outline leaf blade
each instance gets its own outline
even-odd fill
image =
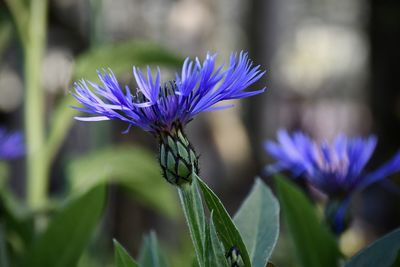
[[[225,258],[224,248],[219,239],[216,230],[214,222],[213,210],[210,215],[210,219],[209,224],[206,231],[206,237],[205,246],[206,256],[205,258],[206,266],[212,266],[229,267],[226,257]]]
[[[139,267],[139,266],[129,254],[123,246],[115,239],[113,241],[114,245],[115,255],[115,261],[116,267]]]
[[[168,184],[163,182],[158,165],[152,153],[138,146],[113,146],[96,151],[91,154],[76,158],[68,165],[68,180],[73,194],[81,194],[99,184],[106,182],[116,183],[133,193],[132,196],[145,205],[171,218],[176,218],[179,212],[177,199],[174,191]],[[157,198],[153,197],[157,194]]]
[[[253,267],[264,267],[267,263],[277,242],[279,234],[279,204],[277,200],[270,189],[258,178],[254,184],[249,194],[236,214],[234,220],[244,241],[247,246]]]
[[[400,253],[400,228],[399,228],[381,238],[374,242],[366,248],[350,259],[345,265],[345,267],[356,267],[369,266],[392,267]]]
[[[89,241],[91,235],[101,216],[105,202],[106,191],[104,186],[98,186],[87,193],[68,203],[54,219],[50,223],[47,229],[39,238],[30,251],[27,257],[26,265],[32,267],[50,266],[57,267],[68,267],[76,265],[82,252]]]
[[[291,237],[294,242],[297,256],[303,267],[318,267],[322,266],[331,267],[336,267],[339,259],[340,253],[336,241],[326,226],[319,221],[314,208],[305,195],[288,180],[277,174],[275,177],[277,191],[284,217]]]
[[[236,247],[239,249],[243,262],[246,267],[251,267],[251,262],[247,250],[239,231],[228,213],[220,200],[212,190],[198,177],[197,177],[206,203],[210,211],[214,211],[215,219],[215,226],[220,239],[224,245],[226,251],[229,251],[232,247]]]
[[[204,262],[205,254],[205,218],[203,205],[198,186],[198,181],[196,177],[192,177],[192,181],[191,185],[185,184],[179,188],[178,186],[178,191],[181,203],[184,213],[189,229],[193,244],[196,254],[197,261],[200,267],[205,266],[205,260]]]
[[[141,266],[144,267],[168,267],[167,261],[166,260],[159,246],[157,238],[155,232],[151,231],[149,235],[144,238],[142,246],[140,251],[139,260]]]
[[[183,59],[159,45],[158,44],[144,41],[131,40],[126,42],[102,45],[82,54],[77,58],[75,67],[74,76],[76,78],[84,78],[90,80],[97,78],[96,69],[109,68],[117,75],[132,69],[133,63],[137,66],[142,66],[152,64],[156,64],[165,66],[176,67],[180,65],[183,61]]]

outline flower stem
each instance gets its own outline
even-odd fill
[[[187,183],[182,185],[183,186],[178,186],[178,191],[182,208],[184,213],[191,237],[195,251],[197,260],[200,267],[204,267],[205,245],[205,225],[206,225],[203,205],[196,178],[192,182],[192,184]]]
[[[36,0],[30,2],[30,7],[29,22],[26,26],[27,30],[27,39],[23,46],[25,59],[24,70],[26,91],[25,100],[25,125],[27,152],[27,200],[29,205],[33,208],[39,208],[46,204],[47,199],[48,177],[48,173],[47,162],[44,156],[45,135],[44,112],[44,93],[42,87],[41,74],[43,55],[46,43],[47,0]]]

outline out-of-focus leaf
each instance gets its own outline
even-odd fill
[[[277,242],[279,234],[279,203],[268,187],[259,179],[257,179],[251,191],[235,216],[234,220],[249,251],[249,254],[253,267],[265,267]]]
[[[217,232],[220,239],[224,245],[226,251],[230,251],[234,246],[238,249],[243,262],[246,267],[251,267],[251,262],[248,254],[247,249],[239,232],[225,208],[220,200],[216,195],[201,179],[197,177],[199,181],[200,187],[203,193],[204,198],[209,210],[214,212],[214,221]]]
[[[276,180],[277,190],[284,217],[290,234],[294,243],[299,262],[304,267],[337,267],[340,254],[336,241],[325,225],[321,224],[318,218],[314,208],[303,192],[299,189],[291,182],[280,175],[276,175],[275,180]]]
[[[3,53],[9,44],[13,35],[13,29],[11,19],[10,20],[9,16],[5,15],[4,12],[0,11],[0,57],[4,56],[3,55]]]
[[[205,246],[205,218],[203,205],[201,197],[198,186],[198,181],[195,175],[192,175],[192,182],[190,185],[186,184],[178,188],[178,191],[181,203],[193,243],[196,255],[198,266],[202,267],[204,266]]]
[[[183,61],[183,59],[164,48],[154,43],[139,41],[130,41],[128,42],[104,45],[92,49],[78,57],[76,61],[74,77],[78,79],[85,78],[83,79],[93,80],[97,78],[96,69],[109,68],[117,75],[132,70],[133,65],[140,66],[153,64],[176,67],[180,65]]]
[[[361,267],[368,266],[391,267],[396,267],[400,266],[400,265],[395,265],[396,260],[400,252],[400,228],[395,230],[374,242],[366,248],[350,259],[345,265],[345,267]]]
[[[25,261],[25,266],[34,267],[42,267],[46,266],[59,267],[70,267],[76,265],[84,249],[89,241],[94,230],[100,219],[104,207],[106,194],[104,186],[98,186],[67,204],[51,222],[46,230],[33,245]]]
[[[205,254],[206,252],[205,261],[205,266],[216,266],[221,267],[226,266],[224,267],[229,267],[225,254],[224,248],[219,239],[216,230],[213,217],[213,210],[210,215],[210,220],[209,225],[207,225],[206,233],[205,248]]]
[[[45,153],[47,164],[50,165],[61,145],[65,137],[68,133],[70,128],[74,121],[73,116],[77,115],[79,112],[70,106],[78,105],[75,99],[72,95],[68,94],[63,97],[63,98],[58,104],[56,108],[52,113],[49,134],[45,148],[46,149]]]
[[[18,31],[22,46],[26,46],[28,25],[27,24],[29,20],[29,9],[27,3],[24,2],[26,1],[20,0],[7,0],[5,1],[8,7],[8,9],[12,16],[13,17],[16,28]]]
[[[139,267],[139,266],[129,254],[125,249],[118,241],[114,239],[114,241],[115,259],[116,267]]]
[[[144,238],[139,255],[139,260],[140,266],[145,267],[168,267],[168,265],[165,257],[161,251],[159,246],[158,243],[156,235],[153,231],[149,235]]]
[[[12,193],[12,192],[5,189],[0,190],[0,220],[4,223],[7,239],[13,254],[22,254],[27,247],[31,244],[34,233],[33,222],[33,218],[32,214],[29,209],[17,200]]]
[[[136,146],[129,146],[124,146],[110,147],[102,150],[98,150],[88,155],[79,158],[75,158],[68,168],[68,176],[71,188],[72,194],[79,194],[86,191],[100,183],[109,182],[117,183],[132,192],[134,197],[143,204],[155,209],[165,215],[175,218],[178,214],[178,201],[172,186],[169,185],[162,177],[157,163],[154,156],[146,150]]]

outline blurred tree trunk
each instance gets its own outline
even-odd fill
[[[269,0],[251,0],[250,3],[249,13],[247,15],[247,28],[250,58],[256,61],[256,65],[260,64],[263,70],[264,69],[271,65],[272,50],[270,47],[271,42],[269,42],[271,34],[271,30],[268,26],[273,19],[267,15],[269,15],[267,11],[271,3]],[[263,126],[261,125],[268,122],[261,121],[262,117],[263,119],[262,112],[264,110],[263,106],[266,102],[265,95],[263,94],[253,97],[252,97],[243,101],[245,110],[244,121],[247,128],[254,160],[256,170],[259,171],[262,167],[264,163],[262,161],[260,156],[262,152],[262,141],[265,137],[262,132]],[[263,87],[267,78],[263,77],[254,87],[259,88]]]
[[[378,157],[383,160],[392,155],[400,146],[400,69],[399,65],[400,61],[400,1],[396,0],[370,0],[370,23],[369,27],[371,51],[371,72],[370,95],[372,111],[377,133],[379,138]]]
[[[369,28],[370,44],[370,102],[374,121],[375,131],[378,134],[379,142],[376,153],[376,162],[379,164],[389,159],[400,147],[400,70],[399,66],[400,58],[400,1],[396,0],[369,0],[370,20]],[[389,188],[372,186],[367,191],[364,198],[366,202],[364,210],[364,215],[371,225],[380,226],[379,232],[383,233],[399,226],[400,220],[399,194],[392,192],[397,190],[390,183]]]

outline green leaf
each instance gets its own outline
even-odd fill
[[[291,182],[280,175],[275,175],[278,195],[287,227],[295,245],[295,250],[301,265],[305,267],[325,267],[337,267],[340,253],[336,241],[326,226],[322,224],[318,218],[314,207],[304,193]]]
[[[4,16],[6,15],[2,12],[1,11],[0,18],[0,57],[3,57],[3,55],[7,47],[10,43],[11,39],[13,36],[13,29],[12,24],[8,16]]]
[[[125,249],[118,241],[114,239],[113,241],[114,245],[115,255],[115,259],[116,267],[139,267],[139,266],[133,259]]]
[[[32,241],[34,234],[34,230],[33,215],[31,211],[22,203],[17,199],[11,191],[7,190],[0,190],[0,220],[4,223],[7,239],[10,245],[10,249],[14,254],[19,255],[23,253],[30,245]]]
[[[235,216],[234,220],[248,249],[252,264],[253,267],[265,267],[277,242],[279,234],[279,203],[268,187],[263,183],[261,179],[257,179],[250,193]]]
[[[69,165],[68,172],[68,176],[71,188],[73,194],[80,194],[90,189],[99,184],[106,182],[113,182],[119,184],[133,193],[132,196],[142,203],[174,219],[179,213],[178,203],[175,192],[171,186],[162,179],[160,172],[159,167],[153,155],[146,150],[139,147],[128,145],[122,146],[117,146],[95,151],[91,154],[77,158]]]
[[[79,79],[82,78],[90,80],[96,79],[97,77],[96,69],[109,68],[117,75],[122,73],[131,72],[133,65],[138,66],[153,64],[176,67],[180,65],[183,61],[183,59],[157,44],[143,41],[130,41],[126,42],[99,46],[79,56],[76,61],[74,77]]]
[[[184,184],[178,188],[179,197],[189,229],[190,234],[192,239],[198,263],[200,267],[206,266],[204,264],[205,249],[204,251],[205,241],[205,218],[203,205],[201,197],[198,186],[198,181],[195,175],[192,175],[192,184]]]
[[[50,128],[48,137],[46,141],[45,148],[45,156],[46,164],[50,165],[52,161],[56,155],[63,141],[68,134],[71,127],[74,122],[72,117],[80,113],[75,109],[71,106],[79,106],[75,98],[71,95],[67,93],[58,104],[54,111],[51,114]]]
[[[205,266],[217,266],[222,267],[224,266],[229,267],[227,260],[225,256],[224,248],[219,239],[216,230],[214,222],[213,210],[210,215],[210,220],[209,225],[207,225],[206,233],[205,248],[206,257],[205,258]]]
[[[251,267],[251,262],[248,254],[247,249],[237,228],[220,200],[210,188],[198,177],[197,178],[199,181],[200,187],[203,193],[205,201],[210,211],[214,211],[215,221],[214,219],[216,229],[220,239],[224,245],[225,251],[229,251],[233,247],[237,247],[239,251],[244,264],[247,267]]]
[[[67,204],[51,222],[46,230],[33,245],[26,259],[26,266],[33,267],[41,267],[45,266],[60,267],[70,267],[76,265],[83,251],[88,243],[95,228],[99,221],[102,214],[105,202],[105,196],[106,194],[104,186],[99,186]]]
[[[395,265],[396,260],[399,256],[400,250],[400,228],[399,228],[381,238],[374,242],[366,248],[350,259],[345,265],[345,267],[358,267],[369,266],[390,267],[395,267],[400,265]]]
[[[168,265],[166,261],[166,259],[162,253],[158,244],[157,238],[155,233],[152,231],[149,235],[144,238],[141,249],[139,255],[139,261],[141,266],[144,267],[167,267]]]

